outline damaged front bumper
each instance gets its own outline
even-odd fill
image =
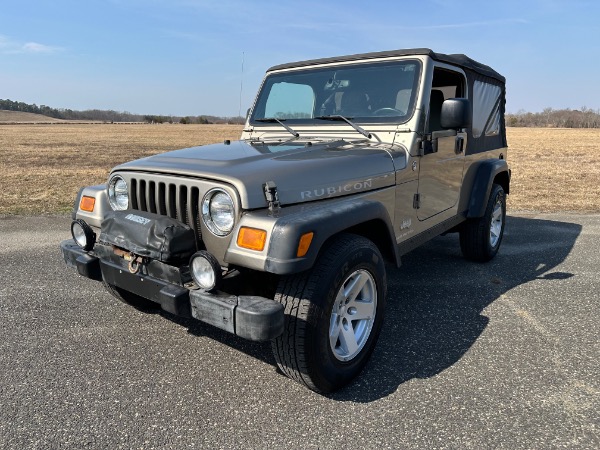
[[[283,306],[274,300],[256,296],[239,296],[218,292],[206,292],[186,287],[190,281],[189,274],[175,267],[152,259],[136,273],[129,272],[127,262],[113,252],[111,247],[96,244],[93,251],[87,252],[77,245],[72,238],[61,242],[60,246],[66,265],[76,269],[79,274],[87,278],[108,283],[148,299],[160,305],[163,310],[181,317],[192,318],[212,325],[243,338],[255,341],[264,341],[276,338],[283,332]]]

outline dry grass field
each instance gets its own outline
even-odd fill
[[[47,116],[31,113],[14,111],[0,110],[0,122],[7,123],[61,123],[65,122],[64,120],[52,118]]]
[[[0,214],[40,214],[70,211],[75,194],[80,186],[104,183],[109,171],[114,165],[130,160],[173,149],[218,142],[239,137],[242,127],[237,125],[110,125],[57,124],[53,125],[0,125],[0,193]],[[537,211],[550,212],[563,211],[600,212],[600,168],[599,155],[600,130],[508,128],[508,139],[510,148],[508,157],[513,173],[508,211]]]
[[[547,212],[569,211],[590,213],[600,211],[600,129],[511,128],[507,128],[507,136],[509,147],[508,160],[512,170],[511,191],[508,202],[509,211],[524,211]]]
[[[39,114],[18,111],[0,110],[0,124],[6,125],[7,124],[30,124],[28,125],[37,124],[100,124],[105,122],[96,120],[71,120],[59,119]]]
[[[81,186],[105,183],[110,169],[117,164],[169,150],[218,142],[224,139],[238,139],[241,133],[242,126],[218,125],[149,125],[145,124],[131,125],[103,125],[60,124],[56,125],[0,125],[0,169],[2,173],[0,180],[0,214],[32,214],[66,212],[71,210],[75,194]]]

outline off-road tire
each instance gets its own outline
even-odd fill
[[[317,262],[311,270],[298,274],[282,277],[279,283],[275,297],[284,307],[284,333],[272,341],[272,349],[279,368],[287,376],[319,393],[328,393],[336,390],[347,384],[358,375],[366,364],[374,348],[382,326],[387,286],[384,261],[377,247],[369,239],[351,234],[342,234],[333,238],[322,250]],[[334,317],[341,318],[333,314],[333,307],[339,313],[339,305],[343,303],[338,293],[347,288],[349,281],[355,273],[362,280],[367,278],[370,288],[367,292],[374,292],[373,317],[355,323],[369,323],[368,333],[363,333],[355,353],[345,362],[333,353],[330,334],[334,332]],[[348,313],[352,310],[347,296],[346,301]],[[338,333],[343,334],[342,330],[338,324]],[[356,333],[361,334],[357,324]],[[352,321],[352,334],[355,329]],[[353,300],[362,300],[355,296]]]
[[[461,226],[460,233],[460,244],[463,255],[469,260],[481,262],[486,262],[492,259],[497,253],[501,244],[504,232],[506,215],[506,196],[502,186],[493,183],[484,215],[479,218],[469,219]],[[499,212],[497,209],[498,205],[500,208]]]
[[[151,312],[160,309],[160,305],[145,298],[108,283],[103,280],[102,282],[106,290],[112,295],[116,298],[125,303],[141,311],[146,312]]]

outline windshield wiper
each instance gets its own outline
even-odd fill
[[[343,116],[339,115],[329,115],[325,116],[318,116],[314,119],[324,120],[337,121],[344,121],[352,127],[358,132],[369,139],[371,139],[372,135],[361,127],[352,122],[347,118]]]
[[[271,123],[277,123],[281,125],[283,127],[289,132],[297,138],[300,137],[299,133],[298,133],[292,129],[292,128],[282,122],[286,119],[270,118],[263,118],[261,119],[256,119],[254,120],[258,122]]]

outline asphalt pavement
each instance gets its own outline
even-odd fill
[[[600,448],[600,256],[600,215],[511,215],[500,253],[491,263],[479,264],[462,260],[456,234],[440,237],[405,256],[401,268],[388,267],[389,285],[386,320],[376,351],[365,371],[352,385],[330,396],[317,395],[279,374],[268,343],[252,343],[203,324],[159,313],[143,313],[115,300],[98,283],[80,277],[63,263],[57,243],[69,236],[69,217],[0,217],[0,449],[237,448],[452,448],[457,449]]]

